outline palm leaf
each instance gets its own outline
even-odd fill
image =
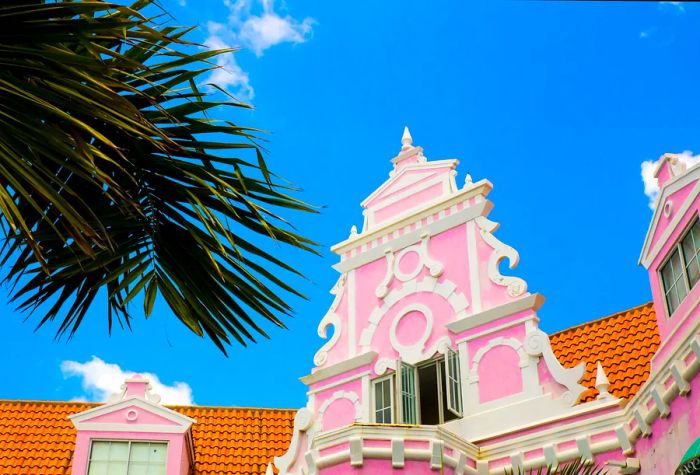
[[[585,460],[579,459],[557,466],[551,466],[535,468],[525,471],[518,469],[514,471],[510,469],[505,470],[505,475],[604,475],[607,473],[604,469],[597,465]]]
[[[78,330],[89,309],[101,302],[106,303],[108,324],[130,325],[129,303],[142,297],[144,315],[151,315],[157,297],[165,301],[177,319],[199,336],[207,336],[223,351],[234,340],[244,345],[264,333],[261,320],[283,328],[282,316],[292,313],[287,297],[300,294],[288,277],[300,274],[283,260],[284,246],[316,253],[316,244],[293,229],[282,215],[286,211],[316,212],[315,208],[292,196],[295,190],[269,170],[259,144],[261,131],[218,118],[227,108],[250,107],[234,100],[220,101],[196,87],[215,66],[215,57],[231,50],[206,50],[184,39],[192,28],[160,26],[145,14],[152,2],[143,0],[127,6],[96,0],[54,2],[11,2],[0,6],[0,215],[5,240],[0,252],[5,280],[11,283],[11,298],[20,310],[40,313],[39,326],[57,320],[57,336],[71,336]]]

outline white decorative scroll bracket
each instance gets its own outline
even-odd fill
[[[587,389],[579,383],[585,371],[585,363],[583,362],[572,368],[565,368],[561,365],[552,351],[548,335],[538,329],[529,332],[526,336],[524,343],[525,350],[529,355],[534,356],[542,355],[546,364],[548,369],[556,381],[566,387],[568,391],[562,395],[562,399],[572,406],[577,402],[579,397]]]
[[[289,472],[289,468],[296,460],[298,456],[301,434],[303,432],[307,432],[312,427],[313,415],[309,409],[305,407],[300,409],[295,416],[294,421],[293,435],[288,450],[284,455],[275,457],[274,460],[274,464],[279,470],[279,475],[287,475]],[[309,438],[313,435],[308,433]]]
[[[527,284],[522,278],[511,276],[505,276],[501,274],[499,269],[500,263],[503,259],[509,259],[509,269],[514,269],[517,265],[519,261],[519,254],[515,249],[501,242],[492,234],[498,229],[499,224],[488,219],[482,216],[475,218],[481,236],[484,240],[494,251],[491,255],[488,264],[488,275],[491,281],[497,285],[506,286],[508,295],[512,297],[517,297],[523,294],[527,291]]]
[[[386,270],[385,275],[379,285],[375,291],[375,295],[379,298],[384,298],[389,291],[389,287],[394,276],[393,267],[394,269],[394,256],[393,252],[390,248],[386,248],[384,252],[386,257]]]
[[[466,316],[466,309],[469,303],[465,296],[460,292],[457,291],[457,285],[446,279],[440,282],[435,277],[429,276],[425,276],[422,280],[406,282],[400,287],[393,289],[389,292],[380,306],[375,307],[373,311],[370,313],[368,326],[362,330],[360,337],[359,344],[361,348],[361,352],[367,352],[371,350],[371,344],[376,330],[384,317],[396,303],[401,301],[408,296],[416,293],[425,292],[440,296],[447,301],[452,308],[454,313],[454,320],[458,320]]]
[[[422,261],[424,266],[428,267],[430,275],[434,277],[438,277],[443,274],[444,268],[443,264],[429,256],[428,247],[430,236],[427,232],[421,235],[420,254]]]
[[[375,373],[380,376],[386,373],[390,369],[395,371],[397,367],[396,360],[388,358],[379,358],[375,364],[374,369]]]
[[[345,288],[346,274],[342,274],[330,292],[335,297],[329,310],[320,322],[317,330],[319,337],[326,339],[328,327],[332,325],[334,329],[332,337],[318,350],[314,356],[313,361],[316,366],[322,366],[327,361],[328,353],[332,347],[336,344],[341,335],[342,329],[340,316],[336,312],[342,298]]]
[[[440,262],[432,258],[429,254],[429,248],[430,234],[426,232],[420,236],[421,241],[411,246],[407,247],[396,253],[390,248],[386,248],[384,251],[386,258],[386,269],[384,277],[375,290],[375,295],[379,298],[384,300],[389,292],[389,288],[394,279],[404,282],[412,281],[419,275],[423,268],[427,267],[430,275],[435,278],[439,277],[444,271],[444,265]],[[407,254],[415,253],[418,257],[418,263],[410,270],[405,272],[401,269],[400,264],[403,259]]]

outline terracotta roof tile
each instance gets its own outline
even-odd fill
[[[283,455],[291,440],[295,410],[194,406],[169,406],[175,410],[198,421],[192,428],[195,451],[195,475],[247,474],[264,474],[267,466],[274,456]],[[53,402],[41,401],[0,401],[0,475],[27,475],[31,474],[54,475],[69,475],[76,432],[68,416],[95,407],[94,403]]]
[[[581,383],[588,388],[580,398],[581,402],[593,400],[599,392],[594,388],[597,362],[600,361],[610,382],[609,392],[619,398],[632,398],[649,377],[651,360],[659,345],[660,339],[653,304],[650,302],[645,304],[584,324],[552,334],[550,338],[552,349],[563,366],[572,367],[583,361],[586,362],[586,370]]]
[[[601,360],[610,381],[610,392],[621,398],[630,398],[636,393],[649,376],[651,358],[659,346],[659,336],[652,304],[648,303],[613,315],[556,333],[550,336],[553,351],[564,366],[571,367],[582,361],[586,361],[586,371],[582,383],[589,388],[582,397],[583,401],[592,400],[598,394],[594,387],[597,360]],[[194,406],[176,406],[171,408],[198,421],[192,428],[196,455],[195,475],[252,474],[264,474],[267,466],[274,456],[284,454],[291,440],[295,410]],[[93,403],[31,401],[0,401],[0,475],[69,475],[76,431],[67,417],[97,405]]]

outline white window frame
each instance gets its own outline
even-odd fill
[[[458,417],[463,417],[461,377],[461,371],[458,351],[449,348],[444,357],[445,379],[444,386],[447,396],[447,409]]]
[[[398,417],[397,422],[404,424],[416,425],[420,424],[420,400],[418,388],[418,376],[416,366],[408,364],[399,359],[397,362],[396,377],[395,381],[396,387],[396,401]],[[406,391],[407,398],[413,400],[413,420],[407,420],[407,414],[405,414],[404,402],[403,373],[404,367],[408,372],[412,372],[413,376],[413,386],[412,391]]]
[[[687,265],[682,247],[682,241],[691,233],[692,229],[699,221],[695,216],[689,223],[681,235],[657,270],[657,277],[661,287],[664,304],[668,318],[670,318],[676,310],[690,293],[694,286],[690,286],[689,277],[687,271]],[[672,284],[677,285],[678,280],[682,280],[686,291],[685,297],[679,300],[677,308],[671,309],[667,297],[668,291],[663,275],[663,269],[667,266],[677,252],[679,256],[681,277]]]
[[[87,460],[86,475],[90,474],[90,466],[93,461],[92,459],[94,443],[97,442],[122,443],[127,443],[127,453],[125,462],[126,464],[126,473],[129,474],[129,469],[132,462],[131,457],[131,452],[132,444],[160,444],[164,445],[166,454],[163,466],[164,473],[167,473],[168,466],[167,468],[169,443],[165,440],[152,440],[130,439],[107,439],[95,438],[90,440],[90,445]],[[102,460],[94,460],[98,462],[102,462]],[[106,462],[110,462],[110,460],[106,460]]]
[[[372,401],[375,403],[371,409],[373,423],[385,423],[389,424],[394,423],[398,420],[395,413],[395,407],[396,403],[395,397],[394,378],[392,374],[388,376],[379,378],[373,381],[372,388]],[[376,406],[377,396],[377,386],[387,381],[389,382],[390,402],[390,422],[377,422],[377,410]]]
[[[391,424],[404,424],[417,425],[421,424],[420,378],[419,373],[421,368],[432,365],[436,366],[437,384],[438,412],[439,424],[445,424],[445,411],[450,411],[453,415],[459,418],[463,417],[463,400],[459,352],[450,348],[444,356],[423,361],[414,366],[398,359],[395,372],[391,375],[378,378],[372,381],[371,413],[373,422],[378,424],[376,406],[378,385],[389,381],[391,407],[390,406]],[[403,371],[410,371],[413,375],[413,392],[403,393]],[[413,417],[409,419],[405,413],[404,398],[407,394],[413,401]],[[443,394],[446,395],[446,405],[443,404]]]

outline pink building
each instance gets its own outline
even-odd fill
[[[308,402],[287,426],[261,423],[259,433],[271,436],[268,448],[263,442],[248,469],[226,462],[237,444],[248,444],[247,436],[214,443],[198,420],[206,409],[163,408],[149,392],[146,382],[137,378],[127,381],[124,392],[105,405],[67,410],[64,403],[46,403],[68,417],[75,428],[64,437],[72,450],[57,457],[77,475],[273,473],[301,475],[432,473],[479,475],[503,474],[506,469],[527,470],[581,458],[607,466],[609,474],[673,474],[692,443],[700,437],[700,296],[700,199],[700,164],[688,169],[673,155],[663,155],[656,172],[661,191],[639,260],[648,271],[654,301],[550,336],[539,329],[537,311],[546,300],[514,272],[519,258],[517,251],[494,236],[499,224],[489,220],[491,182],[466,177],[461,186],[456,183],[457,160],[428,161],[406,129],[387,181],[362,202],[364,221],[361,231],[353,226],[348,239],[331,248],[340,258],[334,267],[341,275],[332,290],[334,301],[318,327],[319,336],[326,338],[330,326],[332,334],[314,356],[314,369],[301,379],[308,387]],[[212,442],[222,467],[205,468],[204,439]],[[3,471],[10,457],[0,446],[0,473],[31,473]],[[14,435],[0,421],[0,435]]]
[[[336,298],[317,329],[323,338],[331,325],[334,334],[314,356],[315,369],[302,379],[309,387],[308,405],[299,411],[290,450],[274,462],[283,474],[405,473],[503,474],[506,468],[529,469],[581,458],[609,466],[610,473],[672,474],[687,448],[700,436],[700,309],[700,266],[700,226],[699,219],[700,165],[688,170],[672,155],[663,156],[655,173],[662,190],[639,261],[648,270],[654,302],[565,332],[552,339],[538,328],[538,311],[545,297],[530,290],[523,277],[501,274],[504,259],[512,270],[518,265],[518,252],[494,236],[499,224],[487,219],[492,206],[487,197],[493,185],[487,180],[474,181],[468,175],[460,187],[455,180],[457,160],[428,161],[406,128],[388,180],[362,202],[364,222],[361,232],[353,228],[348,239],[334,246],[340,277],[332,292]]]

